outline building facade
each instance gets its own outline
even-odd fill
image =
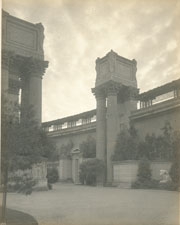
[[[114,151],[117,135],[122,130],[128,128],[132,123],[143,139],[147,133],[161,134],[163,128],[166,122],[169,122],[174,130],[178,130],[180,126],[180,79],[140,94],[137,87],[136,72],[136,60],[130,60],[123,57],[111,50],[109,53],[102,58],[97,58],[96,63],[96,78],[95,85],[92,89],[92,93],[95,97],[96,105],[96,109],[68,117],[42,123],[42,127],[55,142],[60,152],[62,146],[71,146],[69,143],[72,143],[71,151],[71,157],[59,160],[58,164],[60,179],[72,179],[75,183],[79,183],[79,166],[82,161],[80,149],[80,144],[90,136],[96,139],[96,157],[104,162],[106,166],[106,170],[103,176],[98,178],[98,183],[105,184],[110,184],[114,181],[115,175],[114,165],[111,158]],[[10,15],[3,10],[2,17],[2,91],[13,104],[17,102],[21,104],[21,119],[23,119],[24,110],[32,106],[34,111],[35,118],[40,126],[41,125],[42,103],[42,79],[48,64],[44,59],[43,43],[44,37],[44,29],[41,23],[33,24]]]
[[[171,127],[175,130],[180,130],[180,79],[174,81],[140,94],[137,88],[136,73],[136,61],[123,58],[111,50],[105,57],[96,59],[96,74],[97,72],[95,86],[92,90],[96,100],[96,109],[68,117],[43,123],[42,125],[52,139],[53,138],[56,143],[58,149],[60,150],[63,145],[67,145],[70,140],[73,144],[72,151],[72,158],[64,160],[64,168],[61,162],[61,175],[65,171],[69,170],[68,177],[62,175],[60,178],[72,178],[75,183],[78,183],[79,166],[82,161],[81,155],[79,151],[81,143],[86,140],[90,136],[96,138],[96,157],[104,162],[106,166],[105,175],[98,178],[98,183],[110,185],[115,181],[117,166],[113,162],[111,158],[114,151],[117,135],[121,130],[126,129],[132,124],[137,130],[142,139],[148,134],[154,134],[158,135],[162,134],[162,129],[166,123],[170,123]],[[162,167],[164,169],[169,168],[169,162],[158,164],[154,163],[154,168]],[[128,167],[125,171],[130,174],[133,170],[131,166],[126,166]],[[153,176],[157,177],[158,170],[156,168]],[[135,167],[137,171],[137,162]]]

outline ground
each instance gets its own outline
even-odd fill
[[[6,221],[7,225],[38,225],[38,222],[30,215],[26,213],[24,213],[20,211],[9,209],[7,209],[6,214]],[[1,214],[2,210],[0,206],[0,217],[1,219]]]
[[[106,187],[92,187],[69,184],[55,184],[52,191],[34,192],[29,196],[25,196],[21,194],[9,193],[8,196],[8,208],[15,209],[30,214],[38,221],[39,225],[178,225],[178,203],[179,193],[175,192],[158,190],[142,190],[122,189]]]

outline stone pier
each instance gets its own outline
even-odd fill
[[[132,97],[138,93],[136,77],[136,61],[127,59],[120,56],[116,53],[111,50],[107,55],[102,58],[97,58],[96,63],[96,73],[97,73],[95,86],[92,90],[96,97],[97,105],[97,120],[96,131],[97,135],[96,144],[96,154],[97,158],[104,161],[106,168],[106,172],[105,181],[106,185],[111,185],[113,181],[113,172],[112,155],[113,155],[118,133],[120,131],[120,127],[125,127],[129,123],[129,119],[130,112],[136,104],[131,104]],[[103,181],[102,177],[99,181]]]
[[[43,42],[44,40],[44,29],[41,23],[33,24],[28,22],[12,16],[6,12],[2,10],[2,91],[6,96],[7,100],[13,105],[19,103],[21,104],[21,119],[23,119],[25,112],[29,110],[31,106],[35,119],[40,126],[41,123],[42,94],[42,77],[45,71],[48,66],[48,62],[44,60]]]

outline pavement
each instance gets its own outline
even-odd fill
[[[15,193],[8,193],[7,202],[8,208],[30,214],[32,216],[37,220],[39,225],[179,225],[179,217],[180,213],[179,204],[179,192],[159,190],[145,190],[121,189],[109,187],[94,187],[79,185],[58,183],[53,186],[53,190],[37,192],[33,192],[31,195],[27,196]]]

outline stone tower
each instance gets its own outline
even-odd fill
[[[104,161],[106,166],[106,172],[103,177],[98,178],[98,183],[103,183],[112,184],[113,178],[112,164],[111,157],[113,153],[115,145],[118,132],[122,129],[129,126],[129,116],[131,111],[136,109],[136,102],[135,97],[138,93],[136,77],[136,61],[127,59],[120,56],[118,54],[111,50],[105,57],[101,58],[97,58],[96,63],[96,73],[97,73],[95,86],[92,90],[96,98],[97,107],[96,118],[96,157],[99,159]]]
[[[19,19],[8,14],[7,12],[3,11],[2,14],[2,83],[2,91],[7,97],[11,104],[18,102],[22,103],[21,104],[21,118],[23,118],[25,111],[31,106],[34,113],[34,117],[38,124],[41,124],[42,93],[42,78],[46,68],[48,67],[48,62],[44,60],[43,44],[44,36],[44,29],[41,23],[33,24],[23,20]]]

